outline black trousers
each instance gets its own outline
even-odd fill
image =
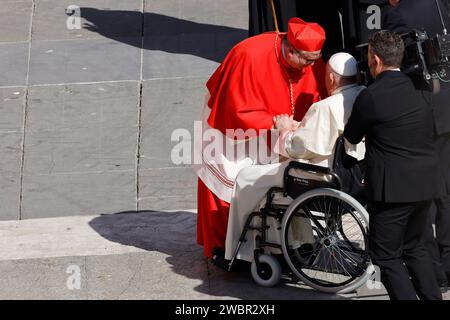
[[[440,284],[444,285],[450,277],[450,134],[445,136],[443,136],[438,139],[440,150],[440,158],[441,176],[444,178],[445,190],[446,195],[434,200],[435,206],[435,212],[432,213],[426,236],[426,246],[431,255],[437,279]],[[432,228],[431,224],[435,224],[435,237]]]
[[[433,211],[430,215],[430,220],[428,224],[428,229],[426,233],[426,247],[431,257],[436,277],[441,287],[449,285],[450,275],[450,196],[446,196],[438,199],[434,199],[435,207]],[[435,228],[431,227],[434,223]]]
[[[436,223],[436,239],[438,244],[443,271],[447,274],[447,278],[450,278],[450,194],[448,196],[435,200],[437,208]]]
[[[412,203],[395,203],[373,202],[369,208],[370,217],[369,228],[369,246],[372,262],[380,268],[382,282],[392,300],[417,300],[417,297],[426,300],[441,300],[442,296],[433,269],[431,259],[425,248],[424,237],[427,226],[429,210],[431,201]]]

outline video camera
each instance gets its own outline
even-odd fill
[[[412,80],[417,89],[431,91],[436,94],[440,91],[440,86],[441,82],[450,82],[450,35],[448,35],[443,19],[442,21],[443,27],[443,33],[431,37],[424,31],[415,30],[401,36],[405,45],[405,53],[401,68],[402,72],[409,76]],[[358,64],[360,72],[360,80],[361,84],[368,85],[373,81],[367,64],[368,48],[368,44],[358,45],[357,49],[360,53],[361,58]],[[439,2],[436,2],[440,12]]]

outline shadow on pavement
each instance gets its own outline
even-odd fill
[[[278,299],[282,300],[309,299],[323,300],[328,299],[342,299],[343,297],[321,293],[314,290],[301,288],[286,280],[274,288],[265,288],[259,287],[253,282],[250,272],[226,272],[210,264],[203,255],[203,250],[196,242],[196,214],[191,212],[171,212],[141,211],[137,212],[124,212],[102,215],[93,219],[89,224],[96,232],[106,239],[113,242],[142,249],[151,252],[159,252],[167,255],[166,260],[173,272],[191,279],[201,280],[202,284],[194,288],[195,291],[212,296],[243,299]]]
[[[86,21],[83,28],[118,41],[141,48],[141,42],[135,39],[144,37],[143,48],[147,50],[157,50],[172,53],[193,55],[217,62],[221,62],[231,48],[237,43],[247,37],[248,31],[243,29],[200,23],[154,13],[143,13],[136,11],[100,10],[95,8],[81,7],[81,15]]]

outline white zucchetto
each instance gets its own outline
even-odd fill
[[[348,77],[357,75],[358,71],[357,62],[355,58],[351,55],[347,53],[341,52],[335,54],[329,59],[328,63],[331,69],[336,73],[341,76]]]

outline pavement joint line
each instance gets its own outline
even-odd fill
[[[136,174],[135,178],[136,184],[136,210],[139,211],[140,187],[139,189],[140,181],[140,160],[141,144],[142,120],[142,99],[143,87],[143,83],[144,82],[140,81],[139,85],[139,89],[138,112],[137,116],[138,118],[137,138],[136,163],[135,174]]]
[[[210,74],[202,76],[193,76],[167,77],[152,78],[144,79],[144,81],[152,81],[167,80],[171,80],[188,79],[207,79],[212,75]]]
[[[32,7],[30,21],[29,33],[28,46],[28,53],[27,66],[26,85],[27,87],[29,84],[30,62],[31,60],[31,53],[33,38],[33,24],[36,7],[36,3],[35,0],[32,0],[32,4],[31,2]]]
[[[9,3],[24,2],[28,2],[31,0],[7,0],[9,1],[5,0],[0,2],[3,3]]]
[[[145,0],[142,0],[141,5],[141,16],[142,14],[141,23],[141,50],[140,55],[141,53],[140,60],[140,80],[142,83],[143,79],[143,69],[144,51],[145,31],[145,13],[144,15],[145,9]]]
[[[140,191],[139,187],[140,183],[140,177],[139,173],[140,165],[141,141],[142,127],[142,121],[143,87],[143,69],[144,43],[145,17],[144,13],[145,7],[145,0],[141,0],[141,32],[140,65],[139,91],[139,98],[137,108],[138,108],[137,113],[138,123],[136,153],[135,181],[136,185],[136,210],[139,211],[139,207],[140,203],[139,201],[140,197]]]
[[[62,221],[66,220],[69,221],[73,221],[79,219],[84,220],[88,220],[96,217],[112,215],[109,213],[103,214],[105,213],[99,213],[101,214],[79,215],[63,216],[49,217],[45,217],[25,219],[19,221],[17,220],[0,220],[0,227],[11,224],[18,225],[34,223],[34,222],[45,221],[47,222],[53,220],[58,221]],[[113,214],[114,215],[128,215],[132,214],[136,215],[143,214],[168,213],[176,213],[181,212],[192,213],[196,214],[198,209],[189,208],[191,209],[185,209],[181,209],[163,210],[141,210],[137,212],[133,210],[116,213]]]
[[[114,83],[137,82],[141,81],[138,79],[125,79],[123,80],[112,80],[96,81],[76,82],[58,83],[36,84],[31,84],[27,87],[41,87],[56,86],[85,85],[89,85]],[[193,76],[173,77],[169,77],[151,78],[143,79],[142,82],[152,81],[171,80],[194,79],[206,79],[211,75],[207,75],[203,76]],[[16,85],[0,86],[0,89],[25,88],[28,85],[20,84]]]
[[[8,41],[0,42],[0,46],[3,45],[19,44],[22,44],[29,43],[29,40],[23,40],[21,41]]]
[[[29,85],[29,87],[38,87],[57,86],[61,86],[80,85],[89,85],[102,84],[107,83],[105,84],[112,83],[132,82],[137,82],[140,80],[136,79],[128,79],[126,80],[112,80],[100,81],[96,81],[88,82],[90,81],[84,82],[70,82],[64,83],[36,84]],[[18,87],[16,86],[11,86],[14,87]]]
[[[96,174],[117,173],[122,173],[133,172],[136,170],[132,169],[126,169],[122,170],[113,170],[83,171],[63,172],[40,173],[35,173],[23,174],[26,176],[39,176],[68,175],[75,175],[92,174]]]
[[[173,198],[179,198],[180,196],[163,195],[159,196],[150,196],[139,198],[138,201],[146,200],[150,199],[154,199],[165,198],[165,199],[170,198],[168,199]]]
[[[93,38],[77,38],[55,39],[36,39],[33,41],[41,43],[48,42],[48,43],[55,42],[63,42],[82,41],[97,41],[101,40],[106,41],[114,41],[119,43],[123,43],[117,39],[132,38],[138,38],[141,36],[137,35],[130,36],[132,35],[128,36],[116,36],[112,38],[108,38],[97,36]],[[27,43],[30,41],[28,40],[18,40],[20,41],[16,41],[0,42],[0,45],[5,44],[10,44]]]
[[[26,83],[24,96],[23,117],[23,123],[21,145],[21,150],[22,152],[20,166],[20,182],[18,220],[22,220],[22,216],[23,190],[24,174],[25,152],[26,130],[28,110],[29,86],[28,88],[29,82],[30,65],[31,57],[31,51],[33,31],[33,23],[36,6],[35,0],[32,0],[31,5],[32,7],[30,19],[29,34],[27,65]]]
[[[0,86],[0,89],[21,89],[25,88],[25,85],[13,85],[9,86]]]
[[[183,167],[179,166],[176,166],[172,167],[167,167],[155,168],[145,169],[141,169],[142,172],[147,172],[161,170],[166,170],[183,169],[193,169],[189,166]]]
[[[13,130],[0,130],[0,134],[9,134],[16,133],[20,133],[23,131]]]

